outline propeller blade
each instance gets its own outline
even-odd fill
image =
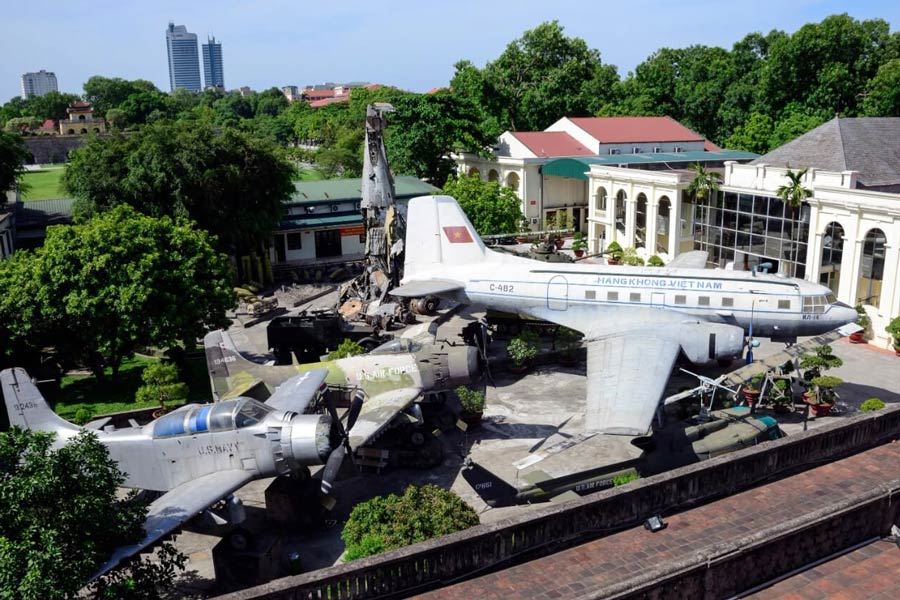
[[[342,423],[337,412],[332,394],[326,394],[326,406],[332,421],[332,425],[337,428],[341,438],[346,437],[346,433]]]
[[[358,390],[354,397],[348,410],[346,430],[348,432],[352,430],[360,413],[364,403],[365,395],[362,390]]]
[[[326,495],[330,495],[334,481],[340,469],[345,456],[346,450],[343,444],[335,448],[329,456],[324,469],[323,474],[321,488],[322,493]]]

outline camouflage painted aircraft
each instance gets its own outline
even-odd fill
[[[435,339],[423,327],[417,336],[400,338],[387,342],[365,355],[302,365],[266,365],[255,363],[243,357],[226,331],[215,331],[205,335],[204,344],[214,397],[219,401],[244,394],[262,400],[284,381],[300,373],[320,369],[327,370],[326,384],[331,388],[351,392],[362,391],[365,398],[349,439],[349,445],[354,451],[368,440],[374,439],[401,413],[427,392],[451,389],[479,378],[481,370],[478,350],[471,346],[453,346],[448,343],[430,343],[419,341]]]

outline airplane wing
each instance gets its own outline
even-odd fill
[[[420,396],[421,392],[420,388],[402,388],[383,392],[368,398],[364,402],[358,418],[350,432],[349,444],[355,451],[358,447],[363,446],[376,437],[400,412],[408,407]]]
[[[693,268],[702,269],[706,267],[709,255],[707,251],[699,250],[695,250],[693,251],[685,252],[680,254],[673,260],[666,264],[666,267],[679,268]]]
[[[636,436],[645,435],[650,431],[653,419],[676,359],[680,351],[680,345],[677,339],[664,337],[665,327],[661,331],[652,333],[645,330],[631,335],[625,330],[618,336],[599,339],[587,343],[587,392],[585,430],[603,433]]]
[[[253,479],[253,473],[243,470],[227,470],[209,474],[187,482],[171,490],[150,504],[146,521],[144,525],[145,537],[138,543],[116,549],[112,556],[91,579],[93,580],[116,567],[121,561],[151,545],[210,506],[241,487]]]
[[[303,413],[320,389],[328,375],[328,369],[314,369],[300,374],[282,383],[266,401],[266,404],[276,409]]]
[[[431,279],[424,281],[413,281],[390,290],[389,294],[400,297],[422,297],[430,295],[436,295],[464,289],[464,284],[450,280]]]

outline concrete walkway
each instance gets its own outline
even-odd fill
[[[824,506],[853,498],[900,477],[900,443],[893,443],[678,514],[666,517],[668,528],[654,534],[642,528],[634,528],[539,559],[429,593],[424,598],[497,600],[509,598],[532,598],[536,599],[602,597],[639,589],[649,581],[659,581],[676,574],[691,559],[698,556],[715,557],[724,548],[753,533],[759,534],[778,525],[819,510]],[[898,557],[885,550],[885,556],[871,563],[872,570],[897,564]],[[893,566],[892,581],[897,582],[897,570]],[[850,574],[862,576],[862,571],[858,568]],[[874,597],[850,593],[853,598]]]

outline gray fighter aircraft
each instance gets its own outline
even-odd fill
[[[293,377],[278,387],[265,403],[244,396],[206,405],[188,404],[146,425],[121,429],[103,428],[95,432],[125,475],[125,486],[164,493],[149,505],[144,538],[137,544],[119,548],[95,577],[113,568],[123,559],[154,543],[173,530],[254,479],[288,474],[306,465],[327,464],[322,481],[330,481],[336,475],[348,447],[348,434],[361,407],[362,398],[358,397],[349,410],[345,429],[332,405],[328,404],[328,414],[303,414],[318,402],[328,371],[318,368]],[[62,419],[52,411],[24,369],[14,368],[0,372],[0,381],[11,425],[56,433],[56,447],[63,445],[83,429]]]

